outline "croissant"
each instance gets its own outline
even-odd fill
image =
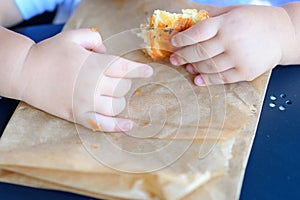
[[[144,52],[151,57],[154,61],[161,60],[165,58],[170,56],[176,49],[171,43],[172,36],[179,32],[187,29],[194,25],[198,22],[203,20],[209,18],[209,14],[207,11],[203,10],[198,11],[197,9],[183,9],[182,13],[178,14],[160,10],[155,10],[152,16],[148,18],[148,24],[140,24],[141,31],[138,35],[144,40],[145,44],[144,48]]]

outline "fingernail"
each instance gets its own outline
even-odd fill
[[[100,44],[102,45],[98,48],[104,53],[106,52],[106,48],[104,44]]]
[[[204,82],[201,76],[202,75],[198,75],[194,80],[195,84],[199,86],[204,85]]]
[[[171,42],[173,46],[177,47],[177,44],[175,36],[174,35],[171,39]]]
[[[152,67],[148,66],[147,67],[147,68],[144,72],[144,76],[147,77],[151,77],[153,75],[153,71]]]
[[[196,74],[194,68],[191,64],[189,64],[186,66],[186,70],[191,74]]]
[[[133,122],[128,120],[127,120],[123,122],[122,121],[121,128],[123,131],[127,131],[131,130],[133,126]]]
[[[171,55],[170,60],[171,64],[175,65],[175,66],[179,65],[178,61],[176,57],[177,56]]]

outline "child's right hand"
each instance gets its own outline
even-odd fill
[[[105,50],[99,33],[89,29],[81,29],[79,30],[66,31],[54,37],[32,46],[28,54],[23,67],[15,77],[16,82],[15,89],[18,98],[38,108],[61,118],[77,123],[94,130],[99,130],[108,132],[125,131],[130,130],[133,125],[133,121],[114,117],[125,109],[126,102],[124,97],[131,87],[131,78],[145,78],[150,77],[153,73],[152,68],[147,65],[130,61],[116,56],[104,54]]]
[[[242,5],[223,7],[217,8],[211,11],[211,18],[202,21],[188,29],[175,35],[172,39],[173,45],[179,48],[171,57],[171,62],[175,65],[182,65],[187,64],[187,70],[191,73],[197,75],[193,81],[198,85],[206,85],[232,83],[242,81],[250,81],[279,64],[299,63],[299,39],[297,38],[295,26],[286,10],[281,7]]]

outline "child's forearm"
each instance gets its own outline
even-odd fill
[[[18,8],[17,7],[14,2],[14,0],[3,0],[1,1],[0,2],[0,26],[8,27],[16,24],[22,21],[23,19]]]
[[[283,6],[290,18],[292,24],[293,24],[295,35],[295,46],[298,48],[290,48],[288,59],[285,62],[287,63],[280,63],[283,64],[300,64],[300,3],[289,3]],[[283,31],[285,30],[285,27],[282,27]]]
[[[22,91],[26,84],[26,80],[22,80],[21,75],[24,71],[23,66],[25,60],[28,52],[34,43],[33,41],[26,37],[16,33],[8,30],[0,26],[0,39],[1,43],[0,48],[0,53],[1,57],[0,62],[0,76],[1,74],[0,83],[0,95],[3,96],[18,99],[20,99]]]

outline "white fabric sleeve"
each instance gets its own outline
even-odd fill
[[[62,3],[65,0],[14,0],[22,16],[25,20],[27,20],[34,16],[42,13],[46,11],[54,11],[54,10],[58,4]]]

